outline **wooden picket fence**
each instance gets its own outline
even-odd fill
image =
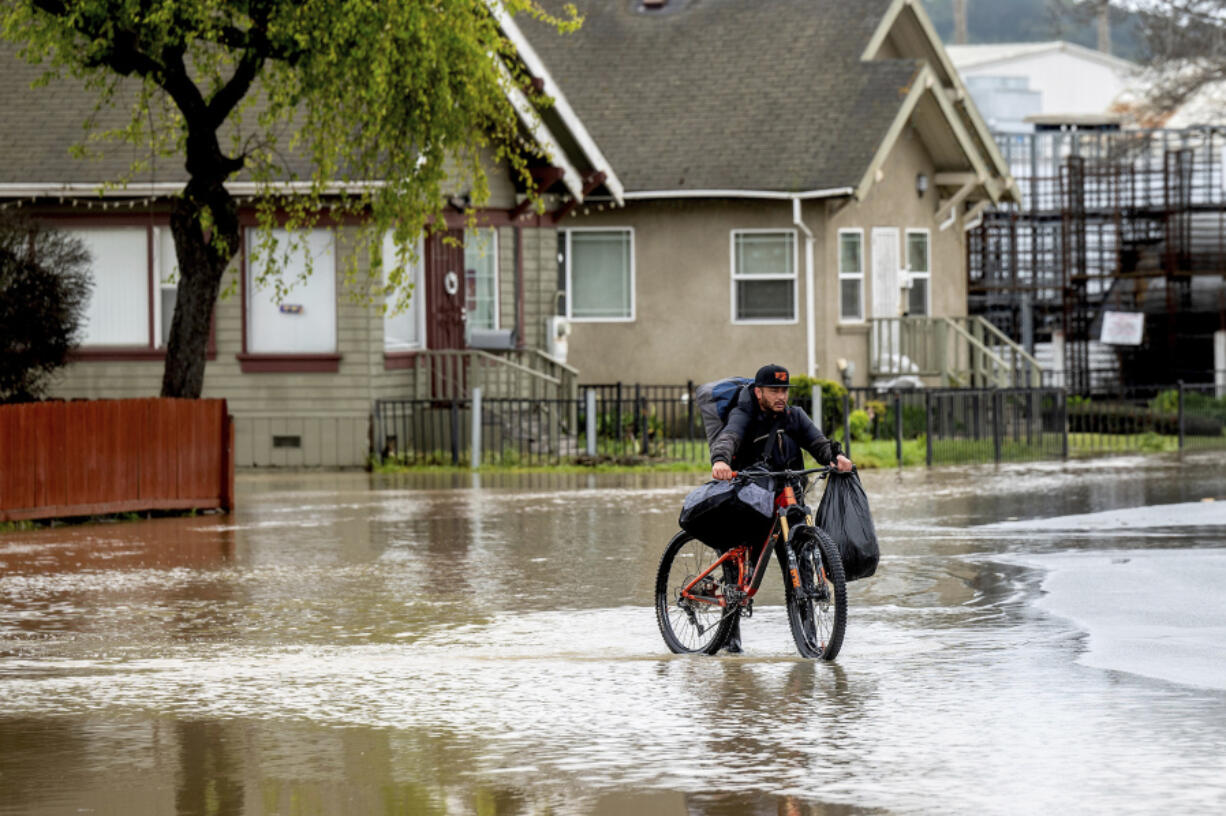
[[[147,510],[232,509],[234,505],[234,428],[224,399],[191,400],[151,398],[0,405],[0,521],[76,517]]]

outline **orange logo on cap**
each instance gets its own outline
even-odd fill
[[[777,380],[787,382],[787,372],[775,372],[774,375]]]

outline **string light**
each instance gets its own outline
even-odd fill
[[[150,207],[168,200],[169,196],[150,196],[111,201],[100,200],[96,197],[76,197],[61,195],[54,196],[31,196],[4,201],[0,201],[0,210],[27,207],[36,207],[40,204],[55,204],[72,207],[98,208],[105,210],[126,208],[131,209]],[[236,198],[237,203],[254,200],[249,198],[240,199]]]

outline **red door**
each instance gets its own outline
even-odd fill
[[[427,348],[433,351],[462,350],[466,347],[465,326],[465,282],[463,230],[448,230],[432,234],[426,242],[424,262],[427,315]],[[427,355],[431,368],[430,381],[433,399],[462,399],[467,397],[465,362],[462,354],[450,355]]]
[[[425,271],[426,301],[429,311],[427,318],[427,348],[435,350],[450,349],[461,349],[465,347],[465,305],[464,292],[465,272],[464,267],[463,230],[447,230],[432,234],[427,241],[425,251]]]

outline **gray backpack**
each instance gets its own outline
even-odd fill
[[[709,445],[712,445],[726,424],[731,410],[739,398],[743,390],[753,382],[751,378],[739,377],[730,377],[701,385],[695,390],[694,401],[701,414]]]

